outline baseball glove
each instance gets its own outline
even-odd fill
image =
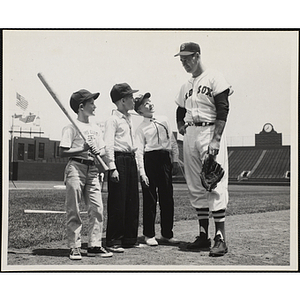
[[[220,181],[224,175],[224,171],[220,164],[215,161],[214,156],[209,154],[204,160],[202,168],[200,175],[200,178],[203,186],[206,190],[210,192],[214,189],[215,189],[217,185]]]

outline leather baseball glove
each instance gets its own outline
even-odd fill
[[[206,190],[210,192],[214,189],[215,189],[217,185],[220,181],[224,175],[224,171],[220,164],[216,162],[213,155],[209,154],[204,160],[203,162],[202,169],[200,174],[200,178],[203,186]]]

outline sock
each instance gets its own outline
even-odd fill
[[[221,230],[217,230],[216,235],[220,235],[221,236],[221,240],[225,241],[224,240],[224,238],[222,233]]]
[[[209,218],[209,209],[207,208],[197,208],[196,211],[197,211],[197,215],[199,224],[199,236],[203,236],[206,238],[208,238],[208,234]]]

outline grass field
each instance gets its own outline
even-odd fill
[[[9,209],[8,232],[8,247],[17,248],[24,248],[50,242],[63,240],[66,238],[65,229],[65,214],[28,214],[24,213],[24,209],[45,210],[52,210],[65,211],[64,204],[65,190],[16,190],[9,190]],[[236,215],[285,210],[290,209],[290,202],[289,187],[276,188],[276,192],[271,187],[267,188],[259,187],[248,188],[244,189],[239,187],[238,189],[230,188],[230,200],[228,206],[227,215]],[[174,190],[175,210],[175,221],[188,220],[195,219],[195,213],[188,200],[188,194],[186,190]],[[82,235],[87,235],[87,215],[82,213],[83,227]],[[107,193],[103,191],[104,217],[104,229],[106,224],[106,213]],[[140,201],[140,225],[142,222],[142,201]],[[81,204],[81,211],[85,210],[84,204]],[[159,212],[156,220],[159,222]],[[143,198],[140,193],[140,200]]]

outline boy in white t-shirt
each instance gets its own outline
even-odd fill
[[[94,112],[96,108],[94,101],[99,97],[100,93],[91,93],[84,89],[73,93],[70,99],[70,105],[73,111],[78,115],[76,124],[85,137],[86,142],[76,130],[74,126],[70,124],[64,127],[62,133],[62,138],[60,143],[61,157],[70,157],[65,169],[66,200],[67,236],[71,260],[81,260],[81,236],[82,222],[79,209],[79,204],[83,199],[87,207],[89,223],[88,228],[88,243],[87,256],[92,256],[111,257],[113,254],[102,247],[103,215],[103,207],[101,191],[101,187],[99,179],[99,171],[95,163],[95,155],[99,155],[103,156],[105,153],[105,147],[99,126],[89,123],[89,117],[94,116]]]

